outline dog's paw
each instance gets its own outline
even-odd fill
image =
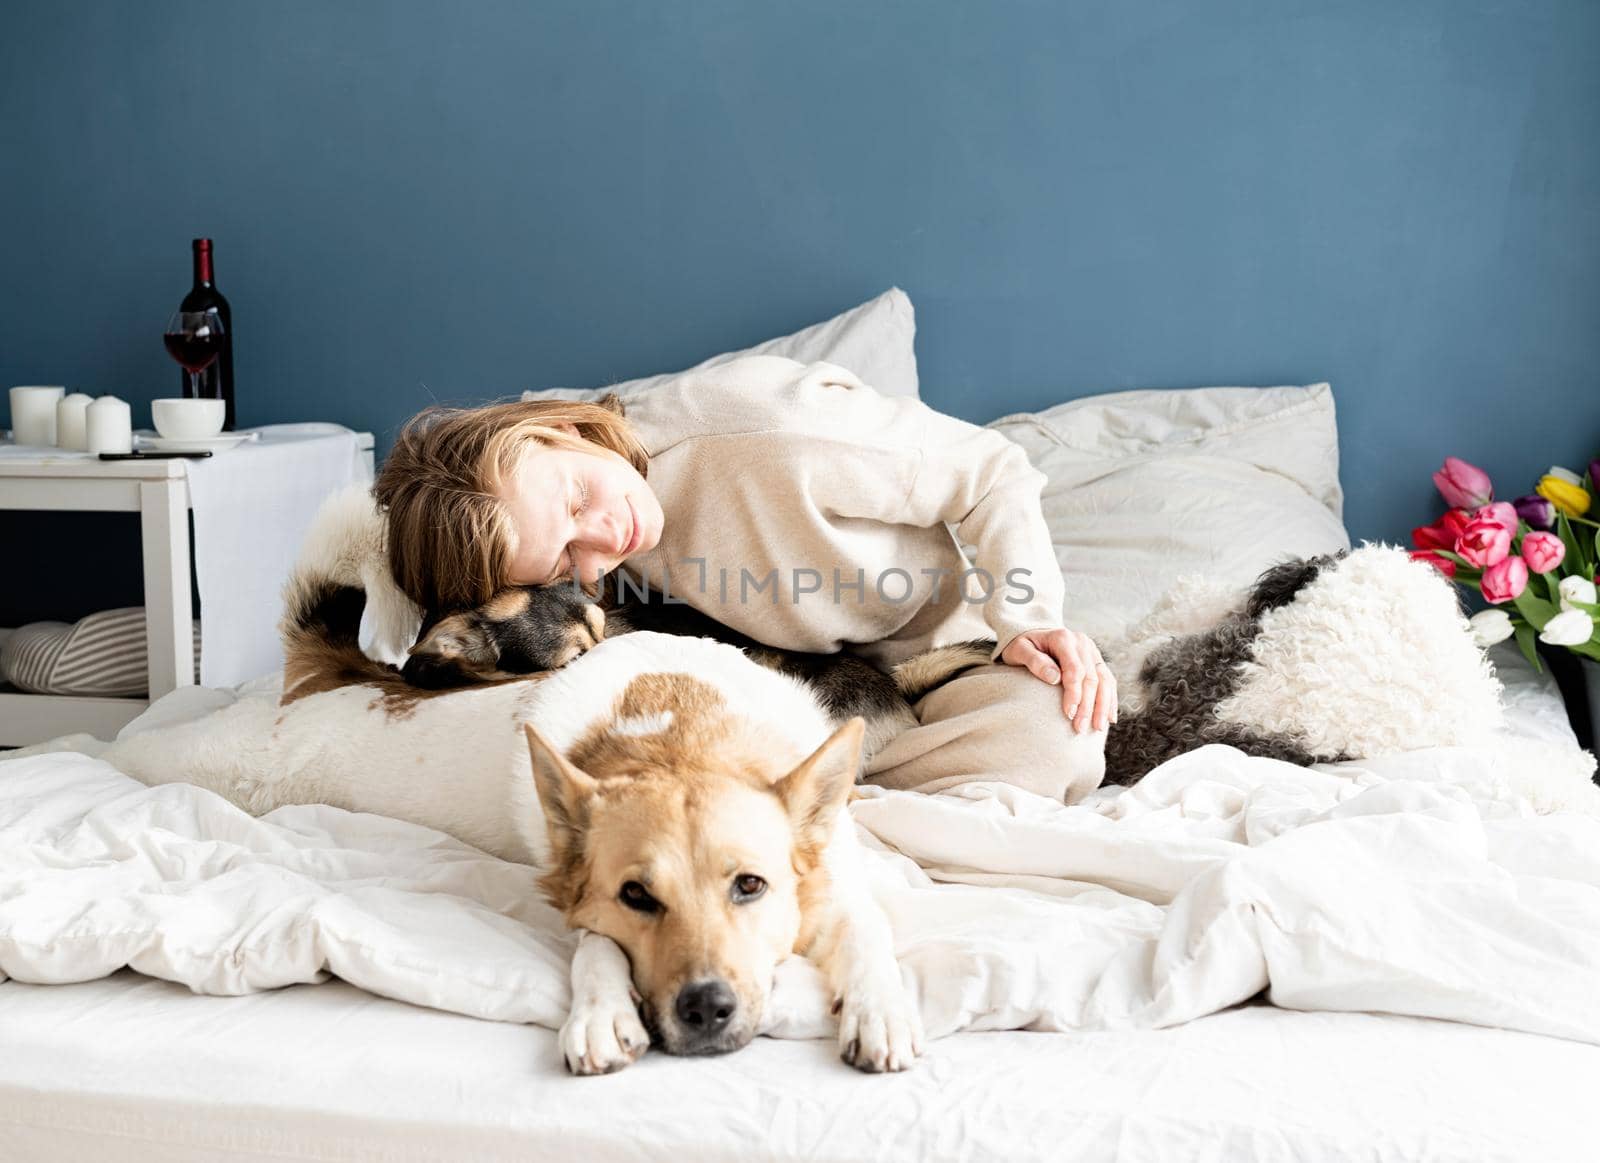
[[[843,1061],[861,1071],[871,1073],[896,1072],[908,1069],[923,1050],[923,1031],[919,1011],[898,978],[859,986],[848,993],[838,1004],[840,1053]]]
[[[649,1037],[631,1000],[619,999],[617,1003],[595,1002],[575,1007],[560,1031],[559,1041],[569,1072],[578,1075],[595,1075],[615,1072],[636,1061],[649,1045]]]

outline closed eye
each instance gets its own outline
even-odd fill
[[[561,581],[572,569],[572,548],[570,543],[564,550],[551,575],[543,584],[550,585]],[[590,489],[586,481],[580,480],[575,482],[579,490],[578,502],[571,512],[571,516],[575,520],[587,511],[590,501]]]

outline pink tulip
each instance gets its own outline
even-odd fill
[[[1448,505],[1452,507],[1474,509],[1488,504],[1493,498],[1493,489],[1489,477],[1479,468],[1459,458],[1447,457],[1441,469],[1433,474],[1433,480]]]
[[[1498,604],[1513,600],[1525,590],[1528,580],[1528,568],[1521,556],[1509,556],[1484,571],[1480,583],[1482,593],[1487,601]]]
[[[1561,564],[1565,555],[1565,547],[1560,537],[1548,532],[1531,532],[1524,537],[1521,549],[1521,554],[1531,572],[1537,574],[1544,574],[1553,570]]]
[[[1412,560],[1431,566],[1449,578],[1455,577],[1457,567],[1455,562],[1429,550],[1416,550],[1409,553]]]
[[[1486,568],[1500,563],[1511,552],[1512,532],[1492,518],[1475,518],[1465,526],[1458,541],[1456,552],[1470,564],[1479,568]]]
[[[1510,502],[1494,502],[1478,509],[1472,516],[1476,519],[1489,520],[1504,527],[1514,536],[1517,531],[1520,518],[1517,508]]]

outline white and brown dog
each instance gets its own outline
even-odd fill
[[[640,632],[605,641],[562,669],[542,677],[441,692],[418,691],[352,647],[362,591],[302,569],[291,589],[289,662],[284,700],[247,698],[202,720],[136,735],[112,746],[102,758],[147,783],[187,782],[210,788],[255,814],[290,804],[322,803],[429,825],[504,858],[536,865],[548,896],[580,934],[572,968],[572,1008],[559,1038],[568,1066],[580,1075],[613,1071],[634,1061],[652,1041],[673,1054],[718,1054],[742,1047],[758,1032],[777,965],[795,951],[819,965],[835,999],[842,1058],[863,1071],[903,1071],[922,1050],[920,1014],[900,975],[887,919],[867,890],[856,834],[844,807],[861,763],[863,720],[834,724],[811,687],[712,640]],[[317,633],[319,620],[348,628],[344,637]]]

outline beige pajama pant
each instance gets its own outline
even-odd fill
[[[1063,712],[1061,687],[1046,684],[1022,668],[998,663],[970,669],[924,696],[913,705],[920,725],[898,734],[868,763],[866,781],[893,789],[935,792],[969,782],[1000,781],[1065,803],[1075,802],[1099,786],[1105,771],[1105,731],[1077,734]]]

